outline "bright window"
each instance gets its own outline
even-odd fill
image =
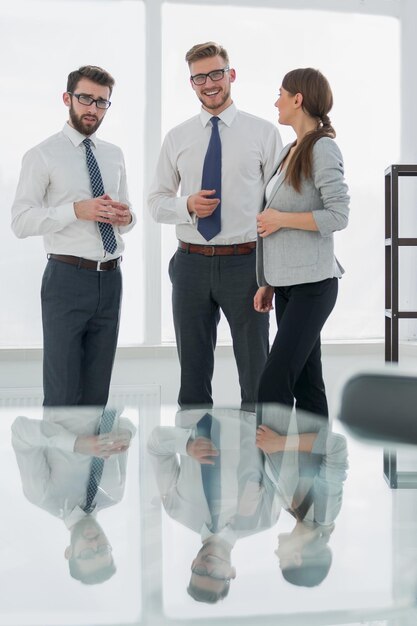
[[[14,197],[22,156],[30,148],[61,129],[67,118],[67,111],[62,102],[62,94],[65,90],[67,74],[82,65],[90,63],[104,67],[115,77],[116,83],[112,97],[112,105],[99,131],[99,136],[122,147],[126,161],[130,196],[140,221],[127,238],[123,264],[124,298],[120,335],[120,343],[140,343],[144,337],[142,319],[142,276],[141,239],[143,232],[141,225],[143,176],[144,54],[144,5],[139,1],[107,2],[83,0],[84,2],[35,0],[27,1],[11,0],[0,4],[2,31],[0,46],[2,69],[0,108],[3,149],[0,156],[0,174],[3,204],[0,219],[3,242],[0,266],[6,282],[7,298],[0,310],[0,346],[40,346],[42,342],[39,291],[46,258],[41,236],[18,241],[10,230],[10,209]]]

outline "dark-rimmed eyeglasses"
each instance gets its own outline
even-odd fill
[[[111,101],[107,100],[99,98],[100,99],[95,99],[85,94],[78,94],[71,92],[66,92],[69,94],[77,98],[80,104],[87,106],[89,106],[95,103],[97,108],[102,109],[108,109],[111,105]]]
[[[229,71],[229,66],[224,67],[226,68],[214,70],[206,74],[202,73],[190,76],[191,81],[196,85],[200,86],[206,83],[208,77],[214,82],[222,80],[224,76],[225,72]]]

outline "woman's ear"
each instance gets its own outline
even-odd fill
[[[296,108],[298,108],[302,107],[303,100],[303,96],[301,93],[297,93],[294,97],[294,103],[296,106]]]

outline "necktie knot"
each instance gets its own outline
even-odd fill
[[[85,138],[82,143],[84,144],[86,148],[91,148],[91,143],[92,143],[90,138]]]
[[[212,124],[212,126],[218,126],[218,122],[220,121],[220,118],[216,116],[214,116],[210,118],[210,120]]]

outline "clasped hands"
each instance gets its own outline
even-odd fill
[[[107,223],[117,226],[127,226],[132,220],[132,216],[128,205],[114,200],[107,194],[98,197],[82,201],[74,202],[74,211],[77,219]]]
[[[79,435],[76,440],[74,446],[74,452],[90,456],[100,457],[101,458],[106,459],[115,454],[119,454],[126,451],[129,447],[132,434],[128,429],[119,429],[109,433],[105,433],[97,435]]]

